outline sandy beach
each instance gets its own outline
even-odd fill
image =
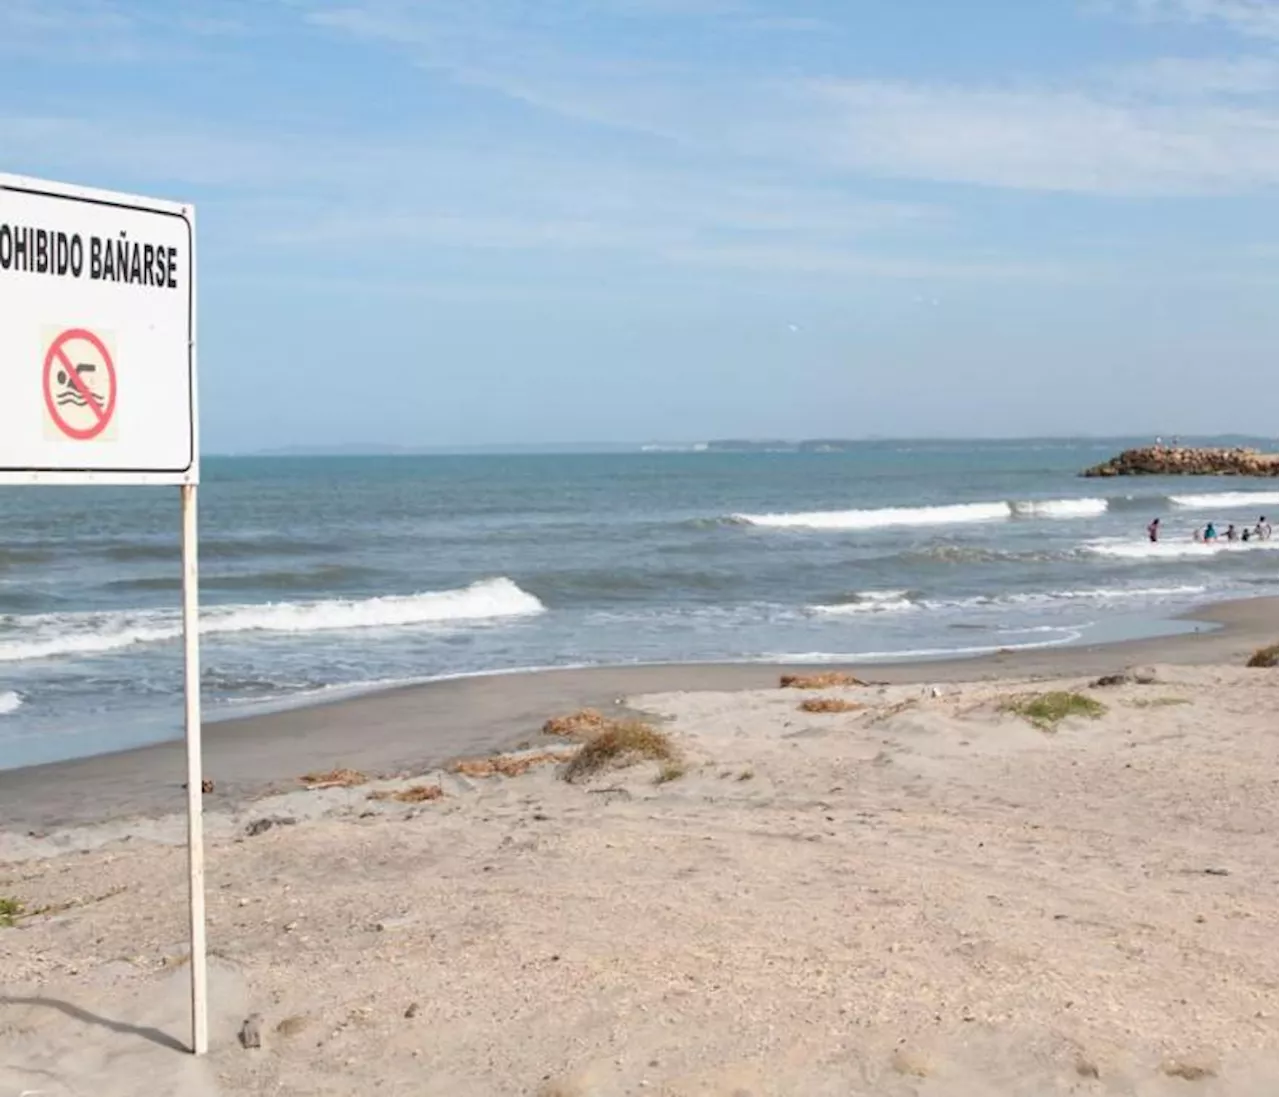
[[[0,896],[21,904],[0,930],[0,1094],[532,1095],[547,1097],[979,1094],[1273,1094],[1277,1087],[1277,670],[1244,666],[1251,651],[1276,640],[1275,598],[1200,610],[1201,632],[1099,647],[1030,651],[963,661],[852,668],[867,685],[779,689],[780,674],[808,670],[757,665],[624,668],[447,681],[209,727],[208,884],[213,995],[210,1055],[198,1061],[181,1050],[187,1034],[186,909],[180,743],[0,774]],[[565,780],[579,741],[543,734],[543,721],[590,705],[611,719],[641,716],[669,742],[673,756]],[[304,788],[301,775],[341,767],[360,772],[344,787]],[[1079,698],[1064,719],[1045,719],[1033,702],[1054,691]],[[537,764],[504,764],[511,776],[453,762],[500,753]],[[251,1015],[262,1046],[246,1049],[237,1035]]]

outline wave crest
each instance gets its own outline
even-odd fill
[[[1169,502],[1174,506],[1192,509],[1228,509],[1260,507],[1275,507],[1280,504],[1280,491],[1237,491],[1220,493],[1173,495],[1169,496]]]
[[[1105,498],[1083,498],[1077,499],[1037,500],[1012,503],[1012,510],[1015,516],[1059,519],[1097,516],[1108,512],[1109,501]]]
[[[356,599],[336,599],[308,602],[215,606],[201,612],[201,635],[253,632],[303,633],[477,621],[525,616],[544,612],[544,604],[506,577],[481,580],[461,589]],[[171,611],[126,611],[82,614],[54,614],[11,619],[0,624],[17,624],[24,638],[0,641],[0,662],[107,652],[135,644],[167,641],[181,636],[180,620]]]
[[[0,716],[9,714],[17,710],[23,704],[23,699],[21,695],[15,691],[8,690],[6,691],[0,691]]]
[[[871,529],[889,527],[961,523],[1007,519],[1012,513],[1008,502],[992,503],[972,503],[917,507],[895,507],[858,510],[752,514],[733,514],[731,520],[755,527],[831,530]]]

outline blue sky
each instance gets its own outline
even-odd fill
[[[441,445],[589,440],[693,440],[718,436],[1005,435],[1238,431],[1273,435],[1277,429],[1277,6],[1251,0],[1046,0],[1040,1],[494,0],[4,0],[0,5],[0,168],[194,203],[199,215],[202,421],[206,451],[353,442]]]

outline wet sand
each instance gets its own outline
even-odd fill
[[[608,709],[621,697],[684,690],[749,690],[774,686],[780,673],[820,669],[861,669],[864,676],[890,683],[979,681],[1007,677],[1040,678],[1107,673],[1127,664],[1241,663],[1256,647],[1276,641],[1278,599],[1267,597],[1212,604],[1183,617],[1204,625],[1205,631],[1109,644],[1035,649],[970,658],[858,666],[845,665],[701,664],[608,667],[473,677],[425,683],[265,715],[211,722],[205,726],[204,767],[216,790],[205,799],[209,808],[229,807],[294,784],[299,773],[344,765],[371,773],[422,772],[458,757],[504,749],[535,735],[548,713],[587,706]],[[127,816],[157,816],[185,809],[185,747],[180,740],[80,759],[0,772],[0,831],[40,832]]]

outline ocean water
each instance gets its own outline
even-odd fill
[[[1075,473],[1115,452],[1126,440],[1089,441],[868,443],[842,453],[665,452],[636,454],[207,459],[200,493],[203,696],[208,718],[327,697],[379,684],[515,668],[692,660],[893,659],[1063,644],[1155,632],[1173,612],[1213,599],[1276,593],[1279,543],[1197,546],[1190,531],[1207,520],[1245,524],[1277,512],[1276,482],[1148,478],[1083,480]],[[0,768],[94,753],[177,736],[182,731],[177,489],[0,488]],[[1156,514],[1165,521],[1165,540],[1151,546],[1143,529]]]

